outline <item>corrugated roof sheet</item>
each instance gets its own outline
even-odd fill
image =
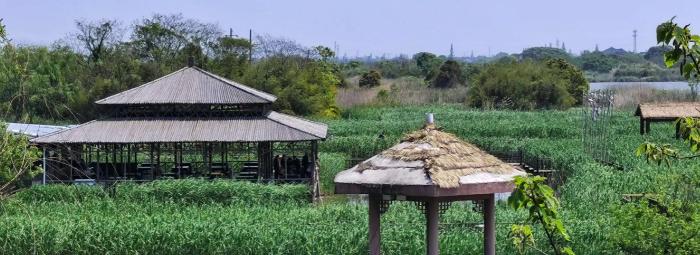
[[[196,67],[187,67],[140,86],[111,96],[97,101],[96,104],[247,104],[270,103],[275,101],[276,97],[270,94],[243,85],[208,72]]]
[[[95,120],[73,128],[32,139],[33,143],[132,143],[169,142],[249,142],[272,141],[297,141],[320,140],[326,138],[326,125],[274,112],[271,112],[264,116],[229,118],[194,119],[162,118],[151,119],[139,118]]]
[[[641,116],[644,118],[669,119],[674,119],[682,117],[700,117],[700,103],[692,102],[687,102],[685,103],[659,103],[639,104],[635,113],[635,116]]]
[[[41,136],[62,130],[69,128],[65,126],[43,125],[36,124],[14,123],[7,123],[6,131],[16,134],[20,134],[25,135],[31,137],[36,137]]]

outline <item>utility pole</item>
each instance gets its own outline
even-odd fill
[[[635,30],[637,29],[633,30],[633,53],[636,53],[637,51],[637,30]]]
[[[252,36],[252,29],[250,29],[249,32],[249,63],[252,64],[253,47]]]

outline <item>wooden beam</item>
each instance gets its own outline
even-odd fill
[[[495,228],[495,194],[490,194],[488,198],[484,200],[483,214],[484,222],[484,255],[495,255],[495,241],[496,237]]]
[[[640,135],[644,135],[645,133],[645,126],[644,122],[645,122],[643,117],[640,116],[640,125],[639,129]]]
[[[369,251],[369,255],[380,255],[381,232],[380,231],[380,210],[381,194],[369,194],[369,225],[368,229]]]
[[[426,254],[431,255],[435,255],[439,254],[439,203],[436,198],[432,198],[425,202],[426,213],[425,211],[426,223]]]

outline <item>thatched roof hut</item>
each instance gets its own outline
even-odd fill
[[[425,203],[427,219],[427,254],[434,254],[438,253],[437,224],[439,218],[438,203],[442,203],[461,200],[484,200],[485,238],[485,254],[494,254],[495,250],[494,213],[495,193],[509,192],[513,190],[513,178],[527,174],[515,167],[500,160],[475,146],[441,130],[430,122],[424,128],[407,135],[396,145],[347,170],[341,172],[335,176],[336,194],[370,194],[370,254],[379,254],[379,209],[382,200],[398,198]]]
[[[635,116],[640,116],[640,134],[647,134],[650,130],[650,122],[665,122],[674,121],[679,118],[686,117],[693,117],[697,118],[700,117],[700,103],[696,102],[677,102],[673,103],[651,103],[639,104],[635,112]],[[680,134],[677,126],[676,131],[676,137]]]

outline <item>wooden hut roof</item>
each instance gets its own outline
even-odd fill
[[[657,103],[639,104],[635,112],[635,116],[640,116],[643,118],[656,119],[674,119],[682,117],[700,117],[700,103],[694,102],[685,102],[683,103]]]
[[[91,121],[73,128],[68,129],[32,139],[33,143],[42,144],[79,143],[117,143],[188,142],[251,142],[274,141],[300,141],[321,140],[326,138],[327,125],[271,111],[265,115],[260,116],[220,118],[117,118]]]
[[[150,104],[265,104],[274,102],[277,98],[270,94],[243,85],[208,72],[196,67],[186,67],[177,71],[142,85],[97,101],[96,104],[109,105]]]
[[[466,184],[501,183],[510,183],[516,175],[525,175],[525,173],[472,145],[451,134],[441,131],[432,124],[422,129],[407,135],[400,143],[347,170],[340,172],[335,178],[336,183],[368,185],[382,185],[395,186],[399,185],[412,186],[436,186],[440,188],[454,188]]]

